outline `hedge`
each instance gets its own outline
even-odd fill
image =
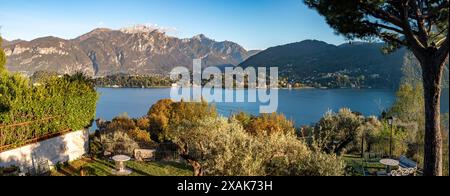
[[[48,78],[37,84],[32,84],[26,79],[16,74],[14,75],[9,74],[5,71],[0,71],[0,146],[18,146],[23,145],[26,141],[69,130],[78,130],[89,127],[92,123],[95,117],[96,105],[98,99],[98,95],[92,82],[81,74],[77,74],[73,76],[53,77]]]

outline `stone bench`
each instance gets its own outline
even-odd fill
[[[155,156],[155,154],[156,150],[152,149],[135,149],[134,152],[134,158],[138,161],[145,161],[154,160]]]

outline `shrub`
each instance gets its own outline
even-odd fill
[[[127,117],[127,115],[123,115],[113,119],[110,123],[107,124],[105,132],[106,131],[114,132],[117,131],[122,131],[127,132],[135,129],[136,128],[136,124],[135,121]]]
[[[150,123],[149,130],[151,134],[153,140],[158,141],[160,141],[164,139],[164,133],[169,125],[169,121],[172,111],[172,107],[173,101],[169,99],[165,99],[159,101],[151,107],[151,108],[148,113],[149,123]]]
[[[151,137],[149,132],[145,130],[141,130],[138,126],[140,123],[142,126],[142,119],[137,120],[128,118],[126,115],[122,115],[113,119],[112,121],[104,122],[100,123],[99,130],[96,131],[96,136],[91,141],[91,145],[95,149],[90,151],[94,153],[93,155],[97,154],[96,150],[100,149],[102,152],[106,150],[111,152],[118,153],[126,153],[131,155],[135,149],[142,148],[154,148],[157,144],[151,140]]]
[[[339,176],[344,174],[345,164],[335,155],[328,155],[314,149],[310,149],[307,145],[292,134],[288,135],[282,134],[276,134],[269,137],[267,141],[261,141],[264,146],[264,154],[268,155],[264,166],[268,175],[277,176]]]
[[[0,36],[0,73],[6,70],[5,66],[6,62],[6,56],[2,48],[2,39]]]
[[[89,155],[93,156],[94,157],[102,156],[103,152],[104,154],[104,149],[102,144],[99,139],[95,138],[90,138],[89,147]]]
[[[122,131],[115,131],[111,132],[108,132],[102,133],[100,137],[100,141],[104,150],[107,151],[111,152],[114,154],[123,154],[131,156],[134,154],[134,150],[139,148],[139,144],[129,136],[126,132]]]
[[[184,121],[187,121],[196,122],[196,121],[208,118],[215,118],[217,117],[217,113],[216,108],[212,107],[213,106],[208,105],[208,103],[204,101],[198,102],[200,103],[194,102],[188,102],[180,101],[182,102],[177,102],[172,104],[172,109],[170,119],[170,124],[172,125],[176,125]]]
[[[393,126],[392,131],[392,137],[393,149],[392,153],[394,157],[399,157],[402,155],[407,155],[409,158],[417,160],[415,157],[416,152],[412,152],[419,150],[417,147],[414,147],[416,138],[417,132],[416,128],[410,128],[399,126]],[[384,149],[385,152],[389,152],[389,142],[391,135],[391,128],[387,122],[383,122],[380,130],[378,134],[378,142],[377,144],[379,149]],[[407,152],[411,150],[411,154]]]
[[[149,130],[150,126],[150,119],[146,117],[142,117],[144,118],[140,118],[136,120],[136,125],[139,129],[144,130]]]
[[[233,115],[230,119],[236,120],[237,121],[244,127],[248,127],[252,122],[254,118],[255,117],[247,113],[243,112],[239,112],[239,113]]]
[[[362,150],[365,152],[373,152],[374,149],[380,141],[380,133],[383,128],[383,122],[379,121],[377,117],[373,116],[369,116],[363,120],[358,132],[358,134],[354,141],[347,146],[346,149],[346,153],[349,153],[360,154]]]
[[[44,82],[50,78],[57,77],[59,74],[57,72],[49,71],[37,71],[30,77],[30,81],[33,83],[40,83]]]
[[[149,132],[139,129],[141,128],[136,127],[136,128],[128,132],[129,136],[136,141],[140,143],[152,143],[151,137]]]
[[[97,168],[90,166],[83,166],[79,169],[80,175],[81,176],[98,176],[96,175],[98,172],[99,168]]]
[[[8,167],[0,167],[0,176],[18,176],[20,169],[19,167],[15,166],[10,166]]]
[[[340,176],[344,175],[346,166],[342,160],[338,157],[334,155],[330,155],[322,153],[310,153],[306,158],[301,161],[296,162],[296,167],[293,173],[294,175],[311,176]]]
[[[271,113],[273,114],[263,114],[258,117],[255,118],[249,123],[245,127],[246,131],[255,136],[268,136],[280,133],[285,134],[293,134],[295,133],[295,129],[293,121],[289,120],[287,120],[285,116],[281,114]]]
[[[400,120],[404,122],[416,122],[420,127],[424,127],[425,121],[425,103],[423,93],[423,85],[420,83],[410,84],[406,83],[402,83],[399,88],[396,94],[396,100],[393,106],[389,110],[387,115],[394,116]]]
[[[217,112],[215,108],[210,106],[205,102],[198,103],[194,102],[174,102],[169,99],[159,100],[155,105],[154,104],[151,108],[148,113],[148,117],[150,122],[150,132],[153,140],[162,142],[170,139],[168,136],[168,130],[169,126],[177,125],[184,121],[196,122],[197,120],[217,116]]]

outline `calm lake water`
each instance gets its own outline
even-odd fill
[[[390,107],[393,103],[395,99],[395,92],[390,90],[372,89],[328,89],[324,90],[316,89],[304,89],[300,90],[279,90],[279,103],[278,112],[284,114],[289,118],[295,121],[296,126],[308,125],[317,121],[329,110],[335,111],[345,107],[361,113],[365,115],[378,115],[384,110]],[[170,89],[121,89],[99,88],[98,91],[101,95],[97,108],[97,118],[101,118],[106,120],[110,120],[115,117],[122,114],[127,113],[129,117],[137,118],[146,115],[150,107],[159,100],[170,97]],[[225,116],[241,111],[258,114],[260,105],[256,103],[215,103],[219,113]],[[448,91],[444,92],[443,104],[443,112],[448,112]]]
[[[365,115],[378,115],[393,104],[395,99],[395,92],[383,89],[328,89],[324,90],[318,89],[302,89],[300,90],[279,90],[279,103],[278,112],[284,114],[290,119],[294,120],[296,126],[307,125],[316,122],[329,110],[335,111],[345,107],[361,113]],[[126,113],[129,117],[136,118],[146,115],[150,107],[159,100],[169,98],[171,89],[167,88],[161,89],[123,89],[99,88],[97,89],[101,96],[97,106],[97,111],[96,118],[101,118],[106,120],[110,120],[117,116]],[[219,113],[225,117],[237,112],[244,111],[255,115],[259,114],[259,109],[260,105],[257,103],[214,103]],[[443,92],[442,107],[442,112],[449,113],[449,92],[447,90]]]

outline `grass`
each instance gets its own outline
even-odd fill
[[[371,160],[366,160],[360,156],[358,155],[346,155],[342,157],[347,166],[347,175],[354,176],[372,175],[376,175],[377,170],[378,171],[385,171],[386,167],[380,163],[378,162],[380,161],[375,159]]]
[[[85,171],[86,175],[93,176],[115,176],[111,173],[115,167],[114,162],[100,159],[96,158],[84,158],[58,167],[50,174],[53,176],[80,176],[81,168]],[[192,169],[188,166],[184,164],[171,162],[144,162],[130,161],[126,163],[127,168],[132,170],[134,172],[129,176],[192,176]]]

